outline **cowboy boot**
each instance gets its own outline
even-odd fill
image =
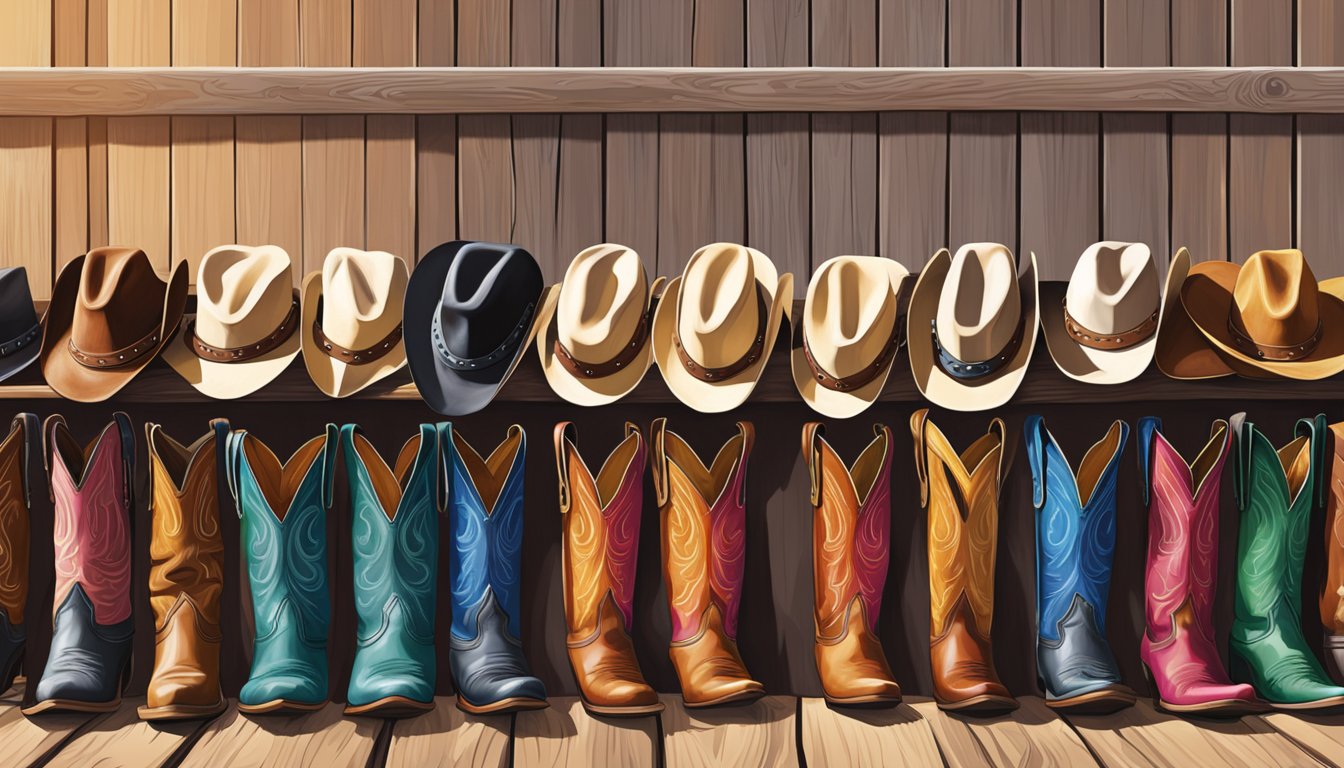
[[[1209,439],[1192,464],[1188,464],[1162,434],[1160,418],[1144,417],[1138,423],[1138,445],[1144,497],[1149,513],[1148,538],[1145,577],[1146,630],[1141,641],[1141,658],[1157,692],[1157,706],[1172,712],[1222,716],[1239,716],[1268,709],[1250,685],[1232,683],[1215,648],[1213,617],[1219,535],[1219,491],[1232,436],[1225,420],[1214,421]]]
[[[413,716],[433,709],[436,666],[434,640],[440,509],[440,432],[446,425],[421,424],[417,435],[404,444],[393,468],[388,466],[355,424],[342,426],[341,437],[350,487],[353,523],[354,595],[358,624],[357,647],[347,694],[345,714],[387,717]]]
[[[1330,684],[1320,663],[1307,646],[1301,624],[1302,576],[1310,516],[1323,491],[1326,424],[1324,416],[1298,421],[1295,439],[1279,451],[1240,413],[1232,418],[1237,498],[1242,517],[1238,547],[1236,597],[1229,652],[1232,676],[1250,683],[1274,708],[1295,710],[1316,709],[1344,704],[1344,688]]]
[[[813,514],[814,612],[816,665],[827,703],[838,705],[861,706],[890,706],[901,702],[900,687],[894,680],[875,630],[889,561],[891,432],[885,425],[874,425],[875,437],[849,469],[824,437],[824,425],[811,421],[803,426],[803,452],[809,468]]]
[[[928,420],[928,408],[912,413],[911,422],[922,505],[927,509],[931,607],[930,648],[935,700],[941,709],[981,714],[1013,711],[1018,705],[1000,681],[994,666],[991,641],[998,507],[1006,427],[1000,419],[992,419],[989,431],[959,456],[938,427]]]
[[[585,708],[595,714],[614,716],[636,716],[656,713],[664,709],[655,692],[644,680],[629,632],[632,621],[638,536],[643,500],[643,478],[646,461],[645,444],[638,427],[627,422],[625,439],[609,456],[594,479],[576,448],[576,430],[571,422],[560,422],[555,426],[554,437],[558,468],[563,534],[563,584],[566,612],[568,653]]]
[[[228,432],[228,421],[215,420],[211,431],[186,448],[170,438],[158,424],[145,424],[151,462],[151,507],[152,521],[150,583],[150,600],[156,621],[155,663],[146,694],[146,704],[137,710],[143,720],[171,720],[210,717],[226,707],[220,687],[219,660],[221,635],[219,602],[223,579],[223,549],[218,516],[218,476],[221,463],[219,447]]]
[[[662,520],[662,554],[672,625],[670,656],[677,673],[686,706],[692,708],[753,701],[764,694],[763,686],[749,675],[737,649],[737,624],[745,562],[745,475],[755,430],[749,422],[737,422],[738,434],[721,448],[709,469],[681,437],[666,430],[666,418],[655,419],[651,431],[653,476]]]
[[[1135,693],[1120,682],[1120,672],[1105,636],[1105,619],[1115,541],[1116,489],[1119,461],[1129,430],[1123,421],[1114,422],[1103,439],[1089,449],[1076,475],[1040,416],[1028,416],[1024,433],[1033,479],[1033,505],[1036,511],[1037,568],[1036,580],[1038,633],[1036,647],[1038,673],[1049,707],[1080,714],[1107,714],[1135,703]]]
[[[1344,682],[1344,422],[1330,425],[1329,441],[1331,458],[1329,486],[1325,524],[1326,554],[1326,573],[1319,599],[1320,618],[1325,631],[1324,645],[1327,655],[1327,665],[1336,681]]]
[[[22,666],[26,639],[24,613],[28,592],[30,490],[28,480],[28,461],[30,441],[35,439],[40,429],[37,416],[22,412],[12,422],[10,432],[0,444],[0,692],[10,690]]]
[[[118,411],[94,443],[84,449],[75,441],[61,416],[49,416],[44,427],[54,509],[55,583],[53,631],[47,664],[36,689],[35,704],[24,710],[27,715],[48,712],[106,712],[116,710],[129,675],[133,623],[131,605],[131,522],[135,445],[129,417]]]
[[[337,428],[329,423],[324,434],[305,442],[284,465],[266,445],[243,429],[230,432],[226,441],[226,467],[230,491],[238,508],[255,624],[255,637],[249,678],[238,695],[238,709],[247,714],[297,713],[320,710],[328,700],[327,642],[330,622],[330,599],[328,595],[326,513],[332,504],[333,473],[338,437]]]
[[[521,606],[520,583],[526,441],[524,429],[516,425],[510,427],[506,439],[484,460],[451,425],[446,425],[443,445],[450,478],[454,555],[449,561],[452,596],[452,625],[449,660],[457,691],[457,706],[468,713],[479,714],[538,709],[547,707],[545,685],[531,673],[521,645]]]

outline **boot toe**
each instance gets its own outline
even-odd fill
[[[197,670],[191,673],[177,673],[155,676],[146,692],[146,705],[151,708],[179,705],[204,705],[213,703],[221,699],[218,689],[211,689],[205,675]]]
[[[826,692],[829,698],[838,699],[884,699],[899,700],[901,696],[901,688],[894,680],[871,676],[864,676],[846,682],[841,686],[826,687]]]
[[[591,685],[588,694],[593,703],[606,706],[628,706],[635,707],[652,706],[658,702],[657,693],[644,682],[621,679],[612,679],[607,681],[598,681]]]
[[[242,688],[239,694],[239,701],[245,705],[256,706],[279,700],[303,703],[318,703],[324,701],[326,697],[325,685],[320,688],[312,678],[300,674],[278,673],[249,680]]]

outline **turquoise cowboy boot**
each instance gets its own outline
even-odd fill
[[[447,431],[447,425],[421,424],[418,435],[406,443],[391,470],[355,424],[342,426],[341,438],[350,487],[353,523],[354,596],[358,620],[357,648],[347,694],[346,714],[385,717],[412,716],[432,709],[436,671],[434,635],[441,498],[440,430]]]
[[[1318,659],[1309,650],[1301,627],[1302,577],[1311,511],[1323,498],[1325,473],[1324,461],[1328,432],[1324,415],[1298,421],[1295,439],[1279,451],[1241,413],[1233,417],[1235,486],[1241,521],[1238,547],[1234,621],[1230,632],[1229,664],[1232,677],[1252,684],[1260,696],[1279,709],[1298,710],[1317,709],[1344,704],[1344,688],[1331,684]]]
[[[228,482],[242,519],[241,538],[246,555],[255,626],[255,639],[250,677],[238,696],[238,710],[251,714],[299,713],[321,709],[328,699],[327,642],[330,618],[327,572],[326,512],[332,501],[332,477],[338,434],[336,425],[328,425],[325,435],[308,440],[284,465],[262,442],[241,429],[229,433],[226,444]]]

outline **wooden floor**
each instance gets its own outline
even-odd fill
[[[1008,717],[977,719],[946,715],[929,700],[912,698],[896,709],[837,712],[820,700],[769,697],[748,707],[693,714],[682,707],[678,696],[664,695],[667,708],[660,719],[600,720],[587,716],[576,699],[553,699],[551,709],[512,716],[475,717],[462,714],[449,698],[440,699],[433,713],[409,720],[389,721],[342,717],[340,704],[299,718],[246,718],[233,707],[211,722],[153,726],[138,721],[132,699],[113,715],[28,719],[19,712],[19,692],[15,688],[0,698],[0,767],[21,768],[28,766],[224,766],[411,767],[458,766],[877,766],[1169,766],[1180,768],[1344,765],[1344,715],[1297,716],[1278,713],[1232,721],[1184,720],[1157,711],[1147,702],[1109,717],[1057,717],[1040,698],[1025,698],[1019,711]]]

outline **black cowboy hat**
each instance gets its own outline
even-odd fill
[[[8,378],[26,367],[38,358],[41,348],[41,324],[31,295],[25,267],[0,268],[0,381]]]

